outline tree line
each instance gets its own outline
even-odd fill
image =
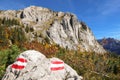
[[[25,33],[22,28],[20,23],[21,22],[16,19],[1,18],[0,19],[0,49],[9,47],[9,45],[13,44],[17,44],[17,45],[21,44],[26,41]],[[11,27],[14,26],[16,27]]]

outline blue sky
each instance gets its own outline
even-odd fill
[[[53,10],[56,11],[70,12],[76,14],[76,15],[80,21],[84,21],[91,29],[96,38],[99,39],[105,37],[111,37],[115,38],[120,39],[120,0],[1,0],[0,3],[0,10],[10,10],[8,9],[17,10],[22,9],[31,5],[39,6],[48,8]]]

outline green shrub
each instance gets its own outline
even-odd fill
[[[100,55],[100,54],[84,52],[76,51],[69,50],[62,48],[61,47],[56,45],[57,49],[56,50],[58,51],[52,52],[53,48],[49,51],[53,53],[51,56],[51,54],[47,54],[47,57],[53,56],[51,57],[57,57],[61,59],[66,63],[72,67],[72,68],[76,70],[79,75],[83,76],[84,80],[120,80],[120,56],[116,56],[112,54],[108,54]],[[9,48],[10,49],[2,50],[0,52],[0,80],[5,72],[6,67],[12,63],[13,63],[15,59],[19,54],[21,52],[25,50],[26,49],[22,49],[15,45],[14,45]],[[42,53],[44,53],[49,50],[49,44],[46,45],[48,46],[43,46],[42,44],[42,48],[40,45],[40,47],[36,46],[38,49],[42,49],[39,51],[43,51]],[[44,47],[48,47],[46,48],[45,49],[46,51],[44,52]],[[38,46],[38,43],[37,44]]]
[[[91,53],[83,52],[82,53],[79,51],[71,51],[63,49],[59,49],[58,53],[54,56],[58,57],[63,60],[74,69],[76,70],[78,74],[84,77],[84,80],[118,80],[120,79],[119,75],[120,77],[120,61],[119,56],[114,56],[110,54],[100,55],[95,53]]]
[[[21,53],[19,52],[24,50],[26,49],[21,49],[17,47],[19,46],[13,45],[8,49],[0,51],[0,80],[1,80],[4,74],[5,74],[5,70],[8,66],[9,65],[13,63],[18,55]]]

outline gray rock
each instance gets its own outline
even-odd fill
[[[55,43],[61,46],[62,47],[69,49],[71,49],[75,50],[79,49],[84,52],[86,51],[89,52],[104,53],[106,52],[103,48],[96,40],[92,32],[85,23],[79,21],[75,15],[70,13],[56,12],[46,8],[39,7],[33,6],[31,6],[22,10],[17,11],[13,11],[9,10],[10,11],[4,11],[0,13],[0,18],[1,16],[3,17],[16,18],[21,21],[22,24],[27,25],[31,28],[33,28],[33,31],[27,33],[26,31],[26,36],[29,42],[36,40],[39,42],[45,42],[45,38],[47,37],[48,38],[50,43]],[[25,29],[24,30],[25,32]]]
[[[77,74],[75,70],[74,70],[68,65],[64,63],[63,62],[64,69],[59,70],[55,71],[53,71],[50,69],[52,61],[63,61],[57,58],[46,58],[44,55],[37,51],[33,50],[29,50],[27,51],[26,51],[20,54],[17,58],[17,59],[22,57],[23,58],[27,60],[27,62],[24,68],[19,70],[14,68],[12,68],[12,66],[14,63],[9,66],[8,67],[5,74],[2,79],[3,80],[82,80],[82,77]],[[17,61],[16,59],[15,63]]]

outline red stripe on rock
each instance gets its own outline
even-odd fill
[[[12,66],[11,67],[15,69],[22,69],[26,66],[21,66],[16,64],[12,64]]]
[[[17,61],[24,62],[22,63],[27,62],[27,60],[23,58],[18,58]]]
[[[52,67],[51,69],[52,71],[63,70],[64,69],[64,65],[63,67]]]
[[[65,62],[59,61],[52,61],[52,64],[63,64]]]

